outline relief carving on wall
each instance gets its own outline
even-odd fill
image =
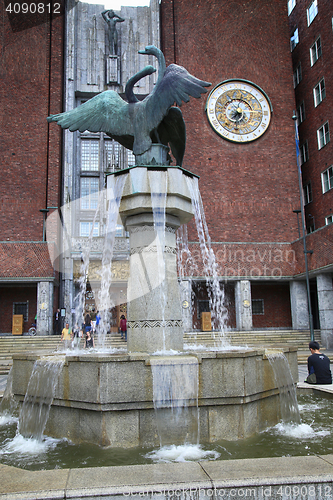
[[[129,276],[129,261],[114,261],[111,266],[112,276],[112,281],[127,281]],[[88,276],[88,280],[91,282],[97,282],[101,281],[102,269],[102,261],[92,261],[89,263]],[[78,282],[81,275],[80,270],[81,265],[80,261],[74,261],[73,274],[74,281]]]

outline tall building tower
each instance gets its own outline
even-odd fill
[[[305,210],[304,224],[308,234],[306,246],[314,252],[310,257],[310,280],[314,312],[315,326],[321,329],[322,340],[326,345],[333,346],[332,334],[333,324],[333,290],[332,286],[333,256],[333,148],[331,139],[333,112],[333,56],[332,51],[333,29],[333,4],[328,0],[288,0],[288,8],[294,85],[295,89],[297,122],[300,142],[300,161],[302,173],[303,195]]]
[[[45,217],[60,207],[61,159],[61,131],[49,128],[45,118],[48,114],[62,111],[63,35],[64,13],[60,8],[52,12],[45,7],[41,13],[21,11],[22,3],[15,4],[15,11],[12,3],[3,1],[0,8],[1,16],[0,55],[1,90],[1,168],[2,176],[1,189],[0,298],[0,310],[1,318],[0,333],[12,332],[12,315],[23,315],[23,323],[19,332],[26,332],[37,317],[38,332],[51,335],[53,326],[53,311],[57,304],[59,279],[50,257],[53,252],[52,240],[48,245],[45,235]]]
[[[184,111],[187,128],[187,145],[184,167],[200,175],[200,187],[213,246],[216,252],[220,281],[225,284],[229,299],[229,309],[235,311],[235,316],[230,315],[229,326],[242,330],[265,328],[309,329],[309,320],[302,240],[298,232],[296,212],[300,207],[293,113],[295,102],[287,7],[285,0],[253,2],[238,0],[233,2],[221,1],[161,0],[162,48],[169,63],[175,62],[185,67],[199,78],[212,82],[212,90],[206,102],[190,102]],[[206,307],[201,285],[203,276],[190,277],[195,294],[194,317]],[[327,115],[322,115],[322,123],[318,124],[318,138],[323,146],[327,139]],[[193,230],[190,235],[192,251],[197,247],[197,238]],[[319,255],[315,251],[310,258],[310,269]],[[321,176],[328,187],[329,170]],[[311,47],[320,36],[317,31],[312,41]],[[323,4],[327,22],[332,23]],[[317,140],[315,130],[313,142]],[[327,169],[331,165],[327,158]]]

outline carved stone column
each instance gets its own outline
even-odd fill
[[[251,281],[247,280],[236,281],[235,293],[236,315],[236,325],[238,330],[242,330],[247,331],[252,330],[253,325],[252,318],[251,288]]]
[[[120,215],[125,228],[130,234],[130,274],[128,284],[128,352],[152,352],[174,350],[179,351],[183,349],[183,329],[181,303],[177,273],[177,263],[175,230],[182,224],[187,223],[193,216],[191,200],[186,178],[193,176],[179,167],[153,166],[148,165],[131,168],[115,175],[128,175],[126,180],[120,205]],[[156,212],[163,221],[156,224]],[[161,225],[165,226],[165,234]]]

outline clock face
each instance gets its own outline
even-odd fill
[[[206,105],[206,110],[208,119],[214,131],[222,137],[232,142],[243,143],[254,141],[264,134],[268,127],[270,122],[272,109],[268,98],[263,91],[253,84],[246,81],[238,80],[228,80],[216,86],[211,92],[208,97]]]

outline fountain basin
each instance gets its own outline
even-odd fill
[[[49,416],[44,433],[56,438],[67,438],[76,443],[88,442],[105,446],[128,448],[140,446],[156,446],[160,445],[153,398],[153,380],[150,360],[158,358],[145,353],[116,354],[90,353],[81,355],[67,354],[63,368],[60,374]],[[273,372],[264,350],[249,350],[240,351],[216,352],[200,352],[188,357],[198,359],[199,375],[198,398],[200,443],[212,443],[221,439],[234,440],[248,437],[276,424],[280,420],[279,393]],[[38,355],[31,353],[13,355],[13,394],[22,403],[26,392],[29,379],[35,360],[39,359]],[[290,347],[283,350],[289,362],[294,382],[298,380],[297,355],[297,348]],[[191,399],[189,406],[194,404]]]

